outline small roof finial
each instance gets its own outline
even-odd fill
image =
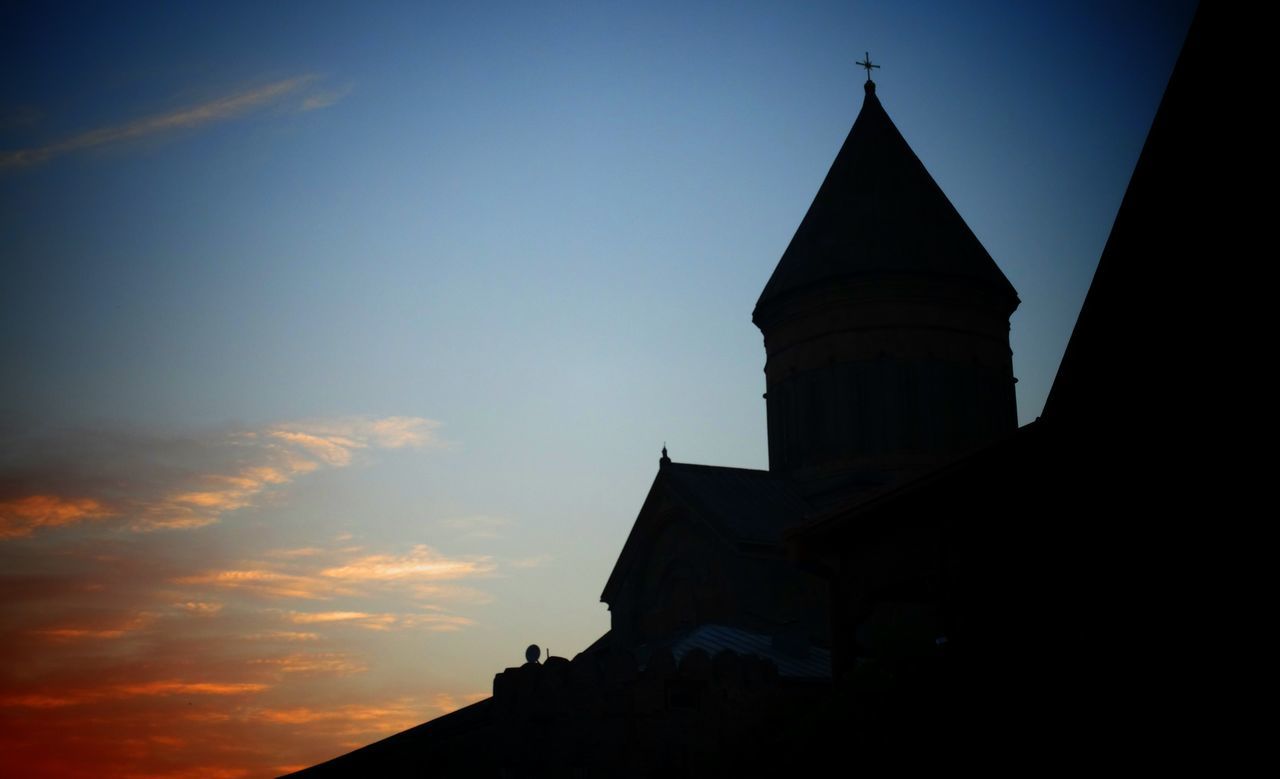
[[[668,454],[665,442],[664,443],[661,452],[660,463],[660,467],[670,464],[671,461]]]
[[[871,69],[880,69],[880,65],[873,64],[869,56],[869,52],[864,52],[864,60],[856,62],[856,64],[864,68],[867,73],[867,84],[873,84],[871,77]]]

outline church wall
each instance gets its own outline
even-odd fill
[[[888,276],[875,279],[837,283],[776,304],[757,317],[765,336],[770,468],[776,471],[857,466],[884,467],[919,464],[981,445],[1017,428],[1008,318],[1013,302],[977,284],[953,280]]]
[[[701,523],[690,521],[681,508],[666,500],[657,510],[660,518],[610,606],[612,631],[622,645],[633,646],[716,619],[734,611],[737,598],[724,570],[722,541]]]
[[[770,386],[767,398],[770,468],[777,471],[825,465],[892,465],[959,451],[993,439],[1015,428],[1013,384],[1002,372],[972,364],[886,359],[838,364],[812,370]]]
[[[793,295],[756,312],[755,318],[764,335],[767,355],[766,373],[772,381],[834,355],[842,359],[868,359],[887,349],[916,357],[928,356],[950,361],[975,359],[991,367],[1010,365],[1009,318],[1018,301],[980,284],[962,279],[921,277],[904,274],[883,274],[873,277],[839,281]]]
[[[769,554],[750,554],[735,556],[730,567],[733,586],[744,604],[749,604],[730,623],[759,632],[775,634],[781,631],[800,631],[814,644],[828,646],[830,641],[828,583],[800,569],[778,550],[770,550]]]
[[[810,641],[824,645],[828,644],[826,582],[797,568],[784,555],[781,548],[767,545],[750,552],[717,534],[680,506],[667,502],[658,510],[661,518],[611,604],[611,630],[621,646],[636,646],[708,623],[732,625],[770,634],[790,625],[802,625]]]

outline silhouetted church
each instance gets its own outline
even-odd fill
[[[1008,321],[1019,301],[1013,288],[893,125],[868,79],[863,107],[808,211],[759,298],[752,318],[765,336],[769,471],[674,463],[663,455],[659,472],[601,596],[612,612],[610,643],[636,648],[674,641],[683,632],[711,623],[770,638],[784,633],[818,647],[829,647],[826,583],[787,558],[783,536],[832,504],[850,501],[1011,433],[1017,425]]]
[[[1145,569],[1133,562],[1153,545],[1151,509],[1171,503],[1161,468],[1176,469],[1180,443],[1165,423],[1132,415],[1114,399],[1116,377],[1140,375],[1172,386],[1172,372],[1137,311],[1168,315],[1172,300],[1148,297],[1151,269],[1208,255],[1208,230],[1198,221],[1196,189],[1211,173],[1198,139],[1217,133],[1188,97],[1204,90],[1190,64],[1201,48],[1195,22],[1161,104],[1041,419],[1018,429],[1008,329],[1018,295],[892,124],[868,79],[862,110],[799,228],[759,298],[752,318],[765,336],[769,471],[674,463],[664,449],[656,477],[601,595],[611,611],[611,630],[571,660],[554,657],[497,674],[493,697],[301,773],[305,776],[367,775],[622,776],[718,774],[880,762],[977,762],[988,767],[1088,762],[1111,750],[1132,751],[1141,742],[1126,721],[1163,705],[1149,631],[1168,626],[1153,605],[1134,610]]]

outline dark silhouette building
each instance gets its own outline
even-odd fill
[[[671,462],[664,449],[658,473],[601,596],[611,609],[611,630],[572,659],[554,658],[498,673],[492,698],[300,773],[304,776],[368,775],[633,776],[812,770],[834,759],[843,764],[973,762],[989,769],[1094,763],[1105,755],[1134,755],[1151,746],[1132,724],[1164,725],[1177,708],[1161,646],[1171,625],[1167,561],[1147,559],[1173,543],[1152,516],[1179,502],[1167,479],[1184,473],[1189,443],[1161,416],[1134,415],[1115,401],[1116,378],[1137,376],[1169,391],[1158,410],[1181,406],[1197,389],[1175,381],[1176,365],[1150,332],[1195,277],[1151,272],[1156,263],[1181,271],[1211,252],[1210,229],[1197,211],[1199,187],[1215,175],[1203,146],[1222,132],[1194,100],[1205,93],[1197,19],[1162,101],[1041,419],[1017,429],[1008,334],[1018,295],[897,132],[868,81],[863,108],[818,194],[760,297],[753,316],[765,340],[770,470],[761,471]]]
[[[868,79],[863,108],[808,211],[759,298],[753,317],[765,340],[770,471],[804,481],[854,469],[887,471],[919,468],[993,440],[1017,427],[1008,319],[1019,303],[1016,292],[891,122]]]
[[[862,499],[870,493],[1012,433],[1017,428],[1008,319],[1018,304],[1016,292],[893,125],[868,79],[863,107],[799,228],[761,294],[752,317],[764,335],[770,469],[762,471],[671,462],[664,451],[657,476],[601,596],[611,610],[611,644],[642,649],[708,623],[773,638],[785,634],[824,652],[829,645],[827,582],[788,558],[783,535],[833,504]]]

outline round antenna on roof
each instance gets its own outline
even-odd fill
[[[535,644],[532,644],[527,647],[525,654],[526,660],[529,663],[538,663],[541,656],[541,650],[539,646]]]

